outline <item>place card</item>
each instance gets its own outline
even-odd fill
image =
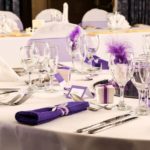
[[[40,27],[44,26],[45,22],[44,20],[35,19],[33,20],[32,21],[32,28],[35,29],[42,28]]]
[[[66,85],[67,84],[63,77],[62,77],[60,73],[56,73],[54,76],[58,82],[59,82],[60,86],[64,88]]]
[[[71,98],[71,96],[69,95],[73,94],[77,95],[82,98],[93,98],[94,97],[88,88],[89,87],[83,86],[72,85],[67,95],[66,96],[67,98]]]

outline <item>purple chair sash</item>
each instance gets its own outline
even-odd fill
[[[103,21],[85,21],[81,23],[81,26],[84,27],[89,27],[102,28],[107,28],[107,21],[105,20]]]
[[[51,45],[52,44],[56,46],[57,46],[58,50],[59,61],[68,62],[66,61],[71,61],[71,56],[69,55],[68,48],[67,37],[65,38],[48,38],[34,39],[33,38],[28,41],[27,45],[31,45],[34,41],[35,42],[41,41],[39,42],[43,41],[47,42]]]

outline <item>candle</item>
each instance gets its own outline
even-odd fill
[[[64,22],[68,22],[68,4],[65,2],[63,5],[63,20]]]
[[[117,12],[118,10],[118,0],[114,0],[114,3],[113,12]]]

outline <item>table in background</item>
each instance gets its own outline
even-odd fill
[[[90,28],[92,29],[87,29],[87,34],[92,36],[95,35],[99,35],[100,42],[99,49],[97,53],[97,55],[106,60],[109,60],[109,55],[107,51],[108,47],[107,48],[108,43],[112,42],[113,40],[116,41],[127,42],[130,47],[131,45],[131,49],[133,50],[135,56],[139,55],[139,54],[143,53],[145,44],[144,37],[144,35],[150,35],[150,28],[134,28],[121,30],[117,30],[101,29],[96,29]]]
[[[100,43],[99,50],[97,54],[97,55],[106,60],[110,59],[109,58],[109,56],[107,52],[107,43],[111,41],[109,40],[115,39],[129,42],[130,43],[131,43],[132,48],[134,51],[136,55],[137,55],[143,51],[144,42],[143,35],[150,34],[150,29],[126,30],[119,30],[115,31],[95,29],[93,30],[87,30],[87,33],[90,34],[99,35],[100,37]],[[20,47],[28,44],[28,43],[31,38],[31,36],[16,34],[17,35],[4,36],[0,36],[0,56],[12,67],[20,67]],[[53,43],[53,42],[58,45],[60,61],[70,61],[71,59],[71,55],[70,57],[67,51],[67,49],[68,47],[65,45],[66,41],[67,40],[63,39],[54,38],[50,41]]]

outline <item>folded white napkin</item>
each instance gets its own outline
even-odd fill
[[[113,29],[126,29],[130,28],[130,26],[128,22],[125,17],[117,12],[113,14],[110,14],[108,17],[108,28]]]
[[[15,82],[20,80],[20,78],[14,71],[5,61],[5,59],[4,61],[1,57],[0,59],[0,82]]]

